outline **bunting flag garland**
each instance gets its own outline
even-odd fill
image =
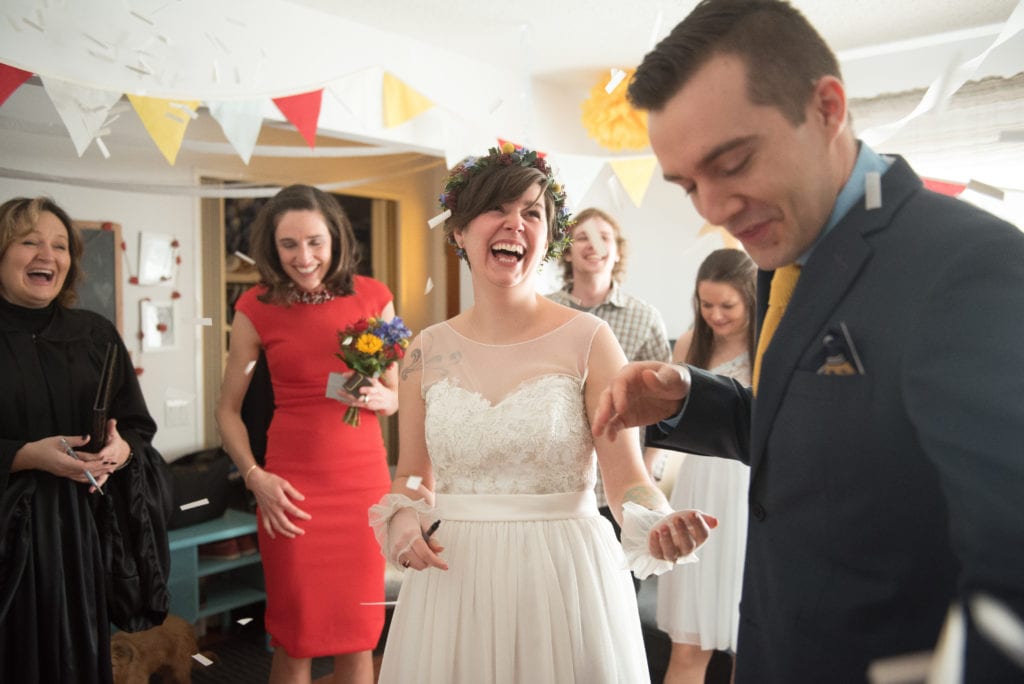
[[[13,92],[32,76],[32,72],[22,70],[15,67],[0,63],[0,105],[2,105]]]
[[[390,73],[385,71],[383,75],[382,89],[383,103],[383,123],[385,127],[390,128],[396,127],[434,107],[434,103]]]
[[[705,223],[698,231],[697,236],[700,237],[707,235],[719,234],[723,242],[723,247],[741,249],[741,244],[738,239],[733,236],[723,227],[709,223]]]
[[[323,89],[286,97],[273,98],[273,101],[281,112],[296,128],[307,142],[310,148],[314,148],[322,101]]]
[[[212,117],[218,122],[225,136],[247,166],[257,142],[263,121],[262,112],[262,103],[257,100],[241,101],[208,102],[207,106]]]
[[[149,134],[169,163],[173,166],[182,143],[189,121],[196,116],[196,110],[201,102],[197,101],[180,101],[128,94],[128,98]]]
[[[607,159],[581,155],[554,153],[551,162],[558,170],[564,186],[570,206],[576,211],[582,208],[585,197],[604,168]]]
[[[621,159],[611,160],[609,164],[636,207],[640,207],[650,183],[658,160],[653,156],[634,159]]]
[[[111,108],[120,100],[121,95],[113,91],[104,91],[82,86],[50,77],[41,77],[43,87],[53,103],[71,138],[79,158],[93,141],[104,134]]]

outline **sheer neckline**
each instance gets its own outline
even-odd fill
[[[476,345],[483,347],[497,348],[512,347],[529,344],[540,341],[558,332],[576,320],[583,313],[578,313],[568,319],[563,323],[548,331],[529,339],[516,342],[498,344],[481,342],[473,339],[463,334],[451,325],[449,321],[444,321],[443,325],[461,339]]]

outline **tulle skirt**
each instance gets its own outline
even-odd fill
[[[387,640],[379,683],[428,682],[438,684],[493,682],[538,684],[648,682],[649,678],[634,591],[621,549],[608,522],[597,513],[593,491],[562,494],[532,495],[437,495],[437,513],[443,522],[435,535],[450,570],[406,571]]]
[[[697,552],[700,562],[679,566],[658,578],[657,623],[659,628],[669,634],[673,642],[700,646],[702,650],[719,650],[735,652],[739,620],[739,610],[747,528],[749,467],[737,461],[687,454],[680,466],[670,501],[673,509],[696,508],[716,516],[720,523],[708,540]]]

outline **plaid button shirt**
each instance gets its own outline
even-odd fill
[[[613,281],[611,290],[603,302],[593,307],[583,307],[564,289],[547,295],[551,300],[577,310],[590,313],[606,321],[620,344],[628,361],[647,361],[651,360],[667,362],[671,360],[671,351],[668,341],[665,324],[659,311],[649,304],[622,291],[618,284]],[[599,507],[608,506],[599,469],[596,491]]]

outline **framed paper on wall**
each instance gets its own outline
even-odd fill
[[[174,309],[172,301],[153,301],[149,299],[140,300],[140,328],[142,335],[142,348],[144,352],[169,350],[176,346],[176,328],[174,318]]]

